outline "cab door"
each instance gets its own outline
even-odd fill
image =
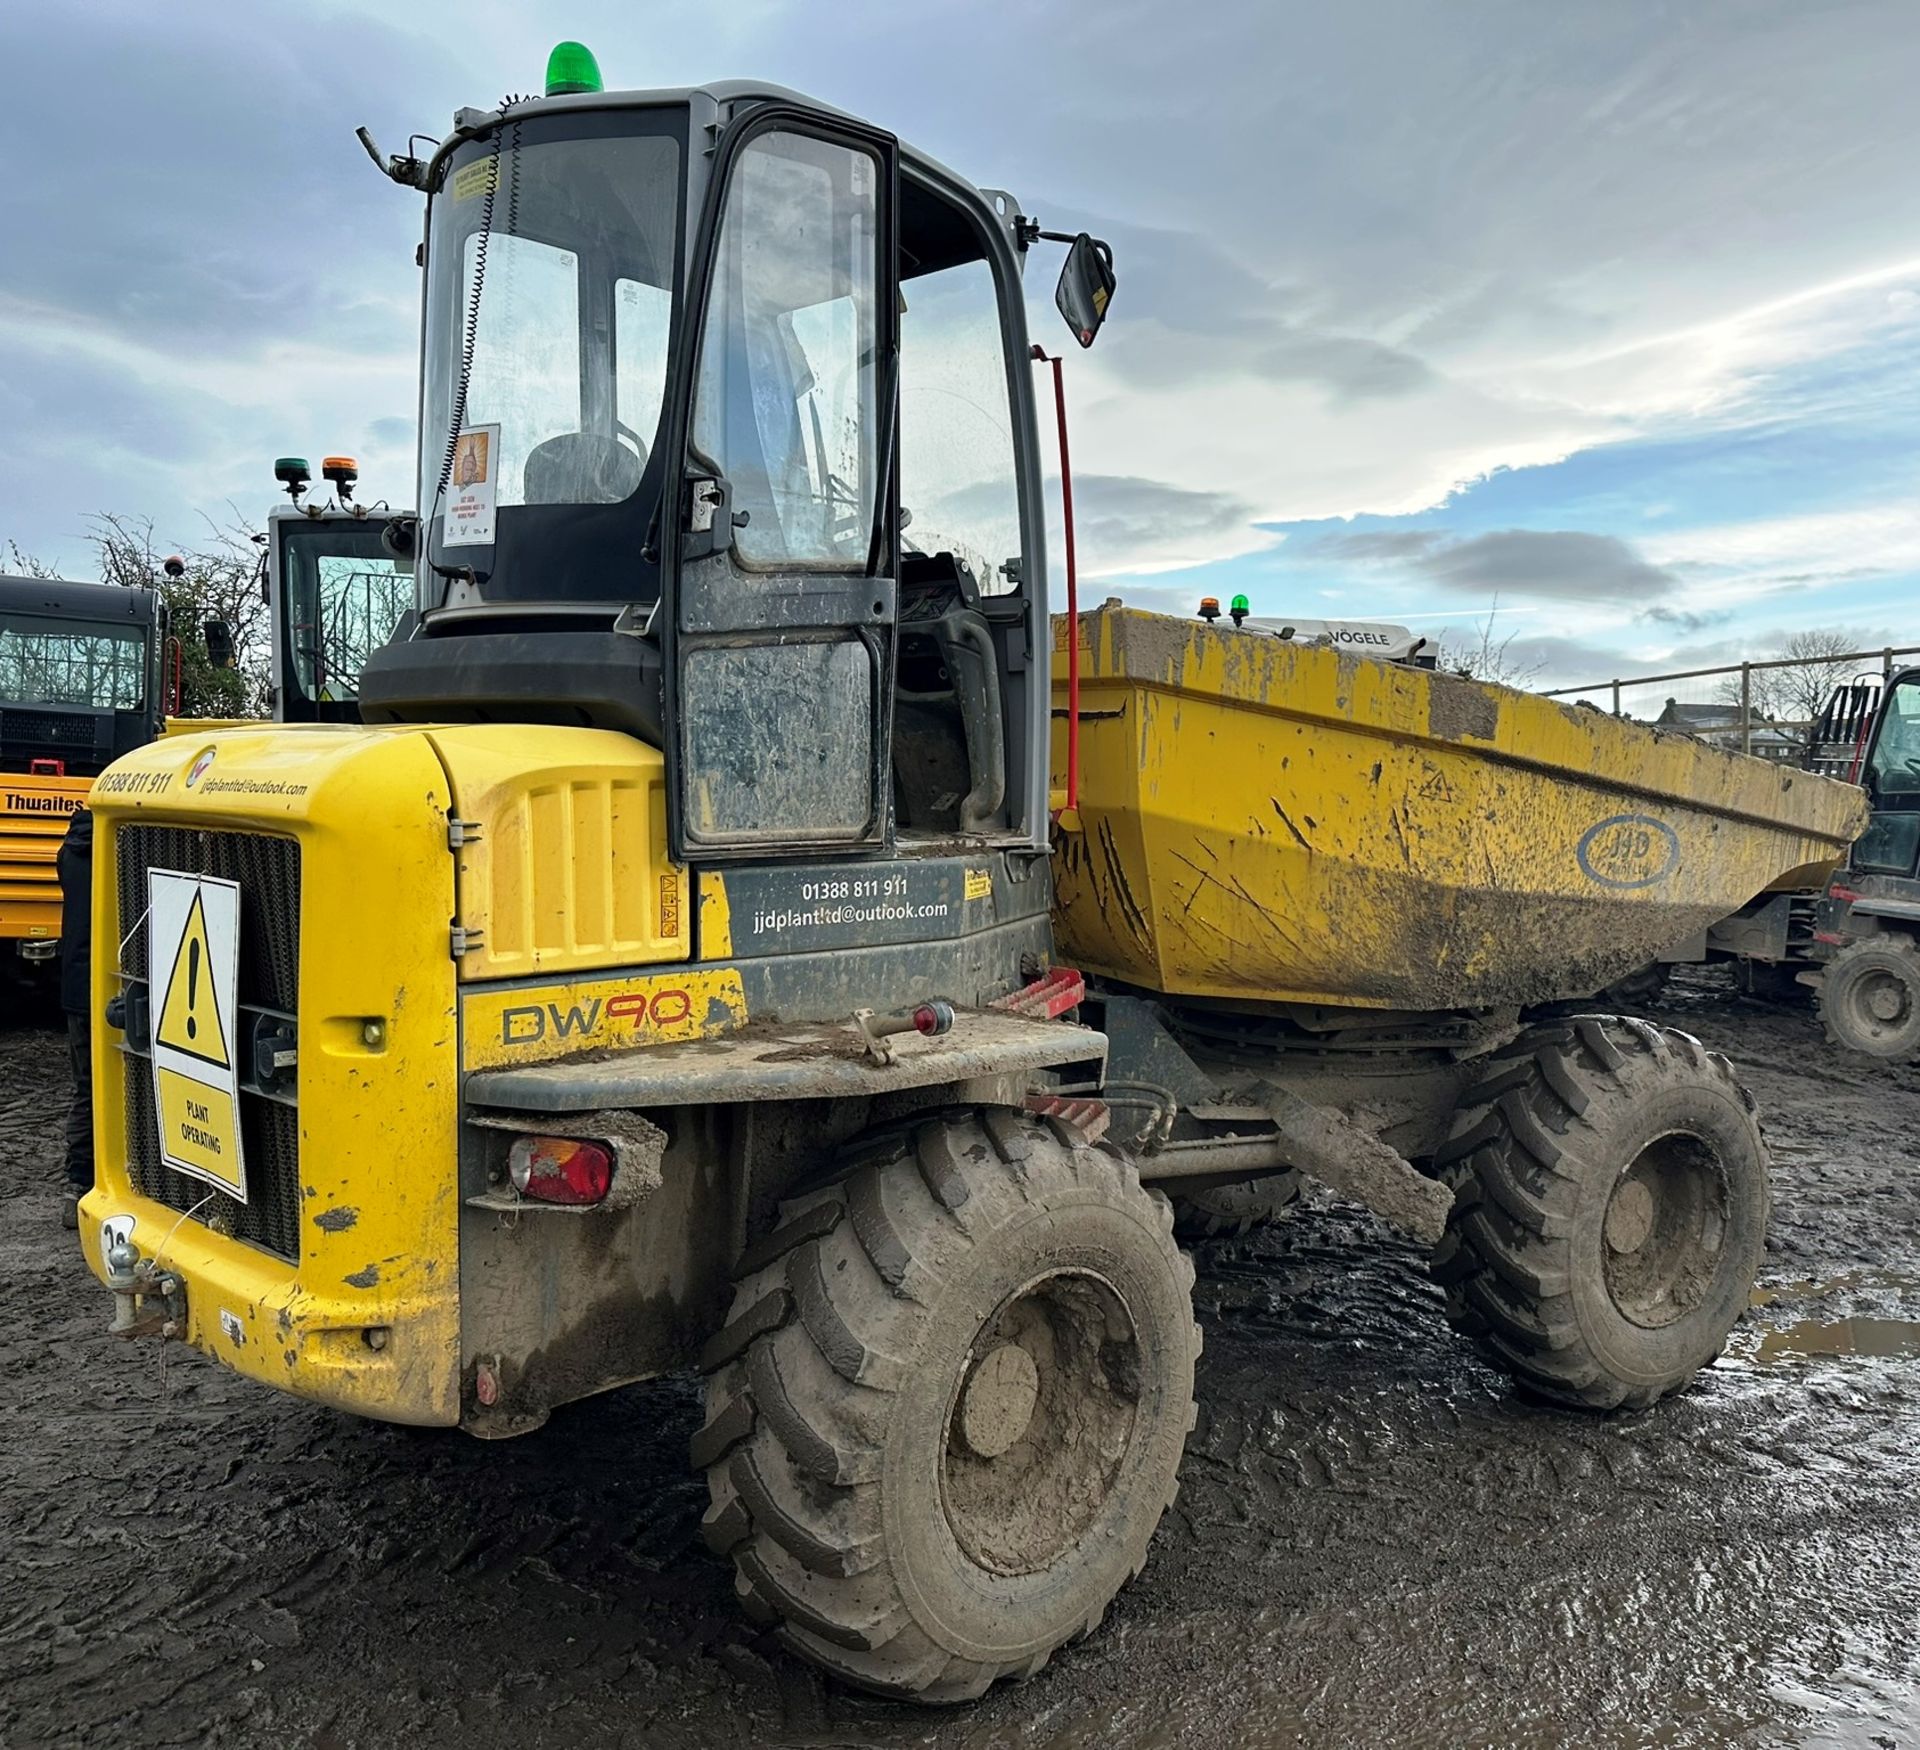
[[[1899,674],[1885,690],[1877,724],[1861,776],[1873,808],[1868,827],[1851,851],[1849,865],[1857,871],[1908,877],[1920,874],[1920,669]]]
[[[898,151],[891,137],[797,108],[770,104],[750,111],[723,135],[695,256],[690,315],[681,344],[678,505],[669,512],[676,558],[667,568],[660,629],[665,662],[671,841],[677,858],[709,862],[780,853],[872,852],[891,843],[891,708],[898,546],[892,468],[899,296],[894,243]]]

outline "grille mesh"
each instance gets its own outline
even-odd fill
[[[294,840],[262,834],[134,824],[120,828],[116,836],[122,967],[139,978],[146,974],[148,871],[154,867],[233,880],[241,885],[240,1003],[294,1012],[297,1008],[300,883],[299,848]],[[196,1218],[217,1231],[248,1241],[291,1261],[298,1261],[301,1195],[298,1168],[298,1115],[292,1107],[242,1091],[239,1102],[249,1201],[243,1205],[201,1182],[162,1165],[150,1067],[146,1059],[125,1055],[128,1171],[135,1189],[179,1211],[193,1208],[212,1195]]]
[[[17,710],[0,712],[0,740],[19,744],[93,746],[96,739],[96,721],[92,716],[76,714],[57,715]]]

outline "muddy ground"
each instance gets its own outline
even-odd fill
[[[364,1424],[265,1394],[187,1353],[107,1337],[108,1304],[55,1220],[63,1056],[56,1032],[14,1024],[0,1043],[0,1744],[537,1750],[544,1746],[935,1746],[944,1749],[1321,1745],[1920,1745],[1920,1076],[1833,1053],[1808,1014],[1752,1006],[1697,974],[1661,1010],[1737,1059],[1762,1103],[1777,1161],[1776,1222],[1763,1295],[1728,1356],[1685,1395],[1650,1413],[1597,1420],[1528,1405],[1449,1336],[1417,1256],[1357,1212],[1326,1203],[1254,1241],[1213,1243],[1202,1258],[1201,1418],[1150,1565],[1094,1637],[1028,1684],[943,1715],[836,1690],[762,1640],[732,1609],[731,1574],[699,1545],[704,1489],[683,1463],[696,1392],[678,1379],[574,1407],[533,1437],[498,1445]]]

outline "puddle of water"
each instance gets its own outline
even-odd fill
[[[1753,1358],[1761,1363],[1812,1357],[1824,1358],[1854,1356],[1880,1358],[1920,1355],[1920,1322],[1876,1317],[1855,1317],[1829,1321],[1808,1320],[1764,1333]]]
[[[1841,1273],[1827,1280],[1799,1279],[1767,1286],[1756,1285],[1750,1292],[1750,1305],[1755,1308],[1765,1308],[1783,1301],[1819,1299],[1833,1294],[1865,1288],[1884,1289],[1896,1292],[1920,1288],[1920,1280],[1907,1276],[1870,1269],[1860,1269]]]

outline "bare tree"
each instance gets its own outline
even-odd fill
[[[1500,637],[1497,633],[1498,596],[1493,597],[1486,618],[1477,628],[1477,635],[1442,637],[1438,666],[1445,671],[1467,678],[1523,689],[1541,673],[1545,662],[1515,655],[1510,648],[1518,635],[1517,630]]]
[[[270,709],[270,614],[262,585],[262,551],[252,529],[239,520],[224,528],[209,521],[206,542],[178,553],[185,570],[177,580],[165,572],[166,555],[156,543],[152,521],[105,513],[92,518],[92,536],[103,582],[157,591],[165,606],[170,637],[179,641],[180,698],[169,703],[175,714],[187,717],[262,717]],[[234,651],[232,667],[216,669],[207,654],[203,628],[212,619],[226,624]]]
[[[22,549],[16,541],[9,539],[6,544],[7,552],[6,568],[12,575],[40,580],[58,580],[60,575],[56,567],[35,555]]]
[[[1751,669],[1748,674],[1748,698],[1755,717],[1796,724],[1808,723],[1819,716],[1834,685],[1848,677],[1848,670],[1838,665],[1838,659],[1860,649],[1867,635],[1856,631],[1829,628],[1794,631],[1784,641],[1779,652],[1787,666]],[[1737,706],[1742,696],[1741,676],[1734,672],[1719,682],[1718,695],[1723,702]]]

